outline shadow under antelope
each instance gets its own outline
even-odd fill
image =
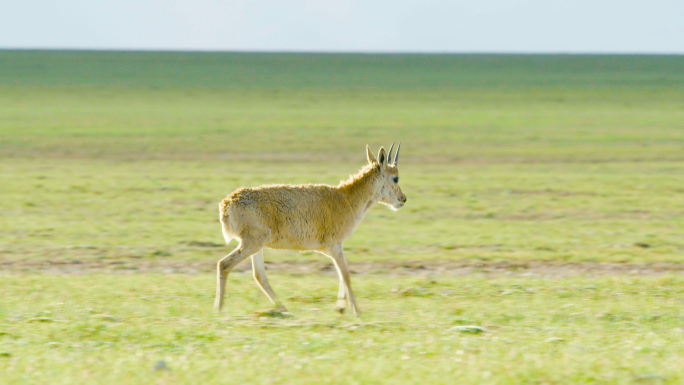
[[[400,143],[392,160],[393,143],[387,155],[381,146],[377,158],[366,145],[368,163],[355,175],[335,186],[319,184],[293,185],[273,185],[238,189],[221,201],[219,209],[223,235],[227,244],[233,239],[238,239],[240,243],[237,248],[218,262],[217,270],[218,282],[215,303],[216,310],[220,311],[223,305],[227,277],[232,268],[251,255],[255,280],[269,299],[282,311],[286,311],[285,307],[273,291],[266,276],[263,259],[263,248],[316,251],[332,259],[339,275],[339,288],[337,304],[338,311],[343,312],[348,303],[354,315],[360,313],[351,288],[348,266],[343,251],[343,243],[353,232],[369,209],[377,202],[385,204],[395,211],[401,208],[407,200],[399,187],[398,162]]]

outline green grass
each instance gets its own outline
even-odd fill
[[[0,51],[0,299],[0,383],[135,383],[481,383],[485,384],[682,383],[682,277],[490,278],[496,274],[461,277],[436,274],[429,278],[396,276],[390,261],[411,265],[436,261],[481,260],[620,263],[643,264],[662,262],[681,267],[684,244],[684,134],[684,56],[555,55],[377,55]],[[344,246],[351,265],[370,260],[384,267],[384,274],[358,274],[352,279],[364,316],[360,319],[333,313],[337,281],[331,276],[297,275],[275,270],[269,273],[276,290],[297,317],[293,319],[255,319],[247,315],[268,305],[248,274],[234,273],[229,280],[228,317],[212,314],[215,278],[211,275],[153,275],[145,264],[208,271],[230,249],[223,246],[217,214],[218,201],[238,187],[275,183],[338,183],[365,163],[365,145],[384,146],[401,139],[401,187],[408,197],[407,207],[395,213],[382,206],[374,208]],[[266,260],[302,261],[323,258],[308,252],[266,251]],[[42,274],[33,269],[62,264],[85,275]],[[485,333],[467,334],[453,327],[472,324],[487,328]],[[171,370],[152,370],[163,359]],[[93,265],[113,274],[93,273]]]
[[[218,158],[303,160],[325,155],[328,160],[357,160],[366,143],[387,145],[396,139],[404,141],[405,164],[466,161],[566,161],[579,162],[602,161],[683,160],[684,88],[661,90],[515,90],[433,91],[263,90],[215,90],[195,88],[162,90],[103,88],[24,88],[0,88],[1,153],[7,156],[54,156],[124,158]]]
[[[300,53],[232,53],[37,51],[0,50],[0,85],[6,86],[97,87],[139,87],[162,88],[185,87],[246,89],[254,88],[274,89],[383,89],[388,90],[411,89],[471,89],[492,88],[497,89],[546,87],[581,88],[681,88],[684,83],[684,55],[556,55],[418,54],[322,54]]]
[[[275,183],[337,183],[365,163],[364,148],[402,140],[401,183],[411,202],[398,214],[377,206],[347,243],[350,260],[496,258],[586,261],[681,261],[684,239],[681,234],[684,145],[684,93],[683,89],[587,88],[488,90],[484,86],[470,90],[387,90],[245,89],[73,87],[12,87],[0,89],[1,183],[4,187],[0,211],[13,220],[0,223],[0,244],[6,258],[149,258],[161,253],[185,259],[216,260],[224,250],[186,247],[192,241],[221,243],[216,211],[217,201],[238,187]],[[297,253],[268,253],[287,259],[311,258]]]
[[[402,167],[402,187],[410,203],[396,214],[380,204],[373,209],[346,244],[349,261],[417,260],[470,258],[632,262],[682,261],[684,202],[680,198],[684,184],[684,164],[655,162],[593,164],[569,163],[535,164],[412,164],[408,155]],[[222,243],[217,206],[220,199],[239,186],[281,182],[300,183],[308,182],[335,183],[357,169],[360,163],[292,162],[260,162],[197,160],[145,160],[125,161],[62,159],[11,159],[1,164],[0,182],[4,187],[0,210],[3,216],[12,220],[0,222],[0,247],[6,260],[33,258],[42,260],[156,258],[156,254],[187,260],[214,262],[226,253],[228,249],[187,246],[193,242]],[[320,256],[281,251],[267,251],[267,259],[320,259]]]
[[[681,383],[684,360],[682,295],[684,283],[681,277],[641,278],[502,279],[460,278],[358,277],[354,282],[364,314],[361,318],[338,315],[333,309],[337,283],[332,276],[294,276],[272,273],[272,282],[296,317],[279,319],[249,317],[251,312],[268,304],[248,274],[233,274],[229,279],[228,314],[218,318],[211,310],[214,276],[150,275],[74,275],[2,275],[3,294],[0,298],[0,383],[43,383],[47,377],[51,383],[252,383],[407,383],[552,384],[585,383],[598,384]],[[483,327],[484,333],[461,331],[458,327],[470,325]],[[168,370],[154,371],[157,361],[164,361]]]

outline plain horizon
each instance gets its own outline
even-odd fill
[[[353,55],[480,55],[484,56],[488,55],[515,56],[579,56],[684,56],[684,53],[637,52],[639,53],[625,52],[512,52],[443,52],[375,51],[298,51],[292,50],[288,51],[270,50],[272,51],[258,50],[216,50],[160,49],[126,49],[88,48],[84,49],[78,48],[0,48],[0,52],[22,51],[29,52],[71,52],[134,53],[228,53],[263,54],[299,54],[342,55],[346,54]]]

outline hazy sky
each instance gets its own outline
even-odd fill
[[[193,50],[413,52],[533,52],[684,53],[684,0],[471,0],[435,1],[381,0],[347,1],[263,0],[239,1],[221,0],[8,0],[0,2],[0,48],[140,49]]]

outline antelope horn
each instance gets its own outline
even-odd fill
[[[393,152],[394,141],[390,148],[388,154],[388,164],[391,165],[392,163],[392,150]]]
[[[401,144],[400,141],[395,155],[395,157],[393,163],[395,167],[398,163],[398,158]]]

